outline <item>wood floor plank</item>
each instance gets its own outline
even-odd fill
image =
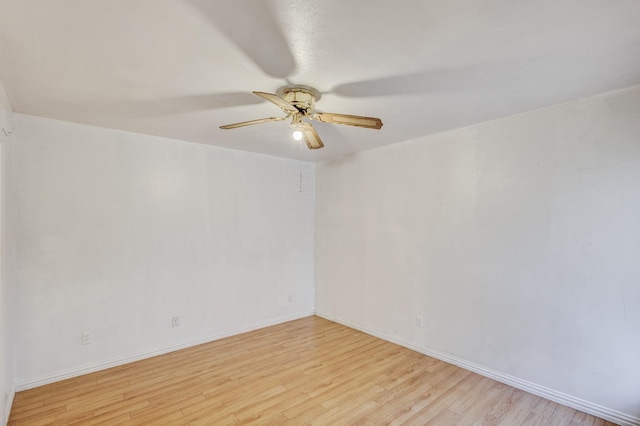
[[[126,424],[131,422],[131,416],[127,413],[112,415],[111,413],[107,413],[95,416],[90,419],[79,421],[81,422],[70,423],[74,425],[93,426],[112,426]]]
[[[396,345],[317,317],[312,316],[139,361],[18,393],[15,397],[8,425],[183,425],[240,424],[281,425],[381,425],[385,424],[488,425],[610,425],[610,423]]]
[[[508,411],[507,411],[498,419],[497,423],[498,425],[507,426],[524,424],[532,409],[542,398],[529,393],[523,392],[523,394],[515,401]],[[592,418],[594,416],[588,416]]]

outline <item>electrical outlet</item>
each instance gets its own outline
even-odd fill
[[[82,345],[87,345],[91,343],[91,333],[89,332],[83,332],[81,335],[81,341]]]
[[[424,320],[422,316],[417,316],[416,319],[416,326],[422,328],[424,325]]]
[[[293,298],[291,294],[289,294],[287,299],[288,303],[292,303]]]
[[[178,327],[179,325],[179,317],[175,316],[177,317],[172,317],[171,323],[172,327]]]

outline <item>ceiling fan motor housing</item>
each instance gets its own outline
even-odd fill
[[[320,98],[320,94],[316,89],[305,86],[287,86],[278,90],[277,94],[284,100],[297,108],[301,112],[306,115],[312,114],[315,108],[315,101]]]

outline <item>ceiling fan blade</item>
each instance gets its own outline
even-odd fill
[[[287,116],[285,117],[273,117],[254,120],[236,123],[222,126],[219,127],[222,129],[231,129],[257,124],[274,121],[280,121],[284,120],[289,117]]]
[[[277,95],[268,93],[262,92],[253,91],[254,94],[263,98],[273,103],[279,107],[285,112],[290,114],[294,114],[299,112],[297,108],[284,100]]]
[[[301,129],[303,133],[305,141],[309,149],[318,149],[324,146],[318,134],[315,130],[312,125],[308,123],[304,123]]]
[[[296,64],[288,43],[290,27],[281,25],[276,12],[276,8],[266,2],[257,2],[249,0],[223,1],[201,0],[187,0],[186,4],[190,4],[199,11],[200,15],[210,20],[213,25],[232,42],[267,75],[279,79],[285,79],[295,71]],[[259,44],[255,40],[260,40]]]
[[[375,129],[380,129],[384,123],[378,118],[330,113],[317,113],[312,116],[312,119],[327,123],[347,125]]]

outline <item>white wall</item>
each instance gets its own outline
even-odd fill
[[[13,142],[13,116],[12,109],[1,82],[0,83],[0,221],[0,424],[5,424],[8,418],[14,394],[14,375],[15,371],[13,337],[13,309],[14,287],[13,275],[14,267],[13,256],[14,252],[12,219],[11,198],[11,162]]]
[[[72,375],[248,329],[312,314],[314,305],[313,274],[314,166],[303,162],[303,193],[299,192],[299,162],[179,141],[15,114],[15,174],[18,209],[16,223],[17,254],[15,310],[16,314],[15,335],[18,390]],[[92,332],[92,344],[81,345],[81,332]],[[180,327],[171,328],[171,317],[180,316]]]
[[[391,146],[320,164],[316,168],[316,306],[319,314],[426,351],[431,351],[507,378],[561,399],[567,393],[574,405],[583,402],[590,408],[640,422],[640,87],[586,99]],[[416,327],[416,316],[424,316],[424,328]]]

